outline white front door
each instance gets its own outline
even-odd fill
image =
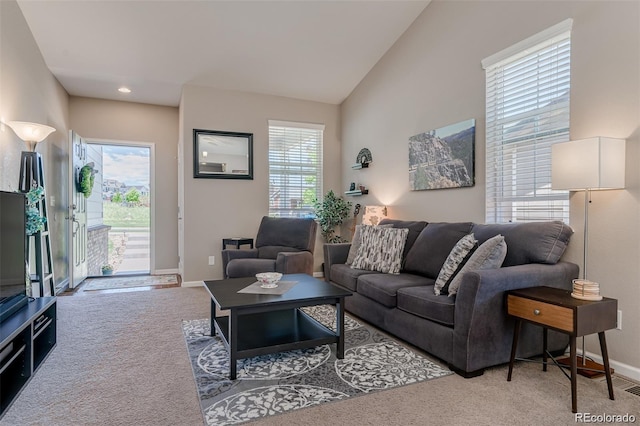
[[[69,268],[70,275],[69,280],[69,285],[71,289],[75,288],[79,285],[86,279],[88,274],[87,257],[87,200],[83,193],[79,192],[77,184],[81,169],[87,162],[87,147],[84,139],[72,130],[70,130],[69,141],[70,162],[69,181],[69,186],[70,202],[68,208],[68,217],[71,222],[69,228],[71,233],[70,238],[69,259],[70,263]]]

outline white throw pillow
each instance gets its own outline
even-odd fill
[[[361,269],[375,271],[392,274],[399,274],[401,268],[403,251],[408,233],[408,228],[383,228],[379,226],[375,227],[366,226],[361,228],[361,245],[351,266],[354,269]]]
[[[351,265],[356,256],[358,250],[360,246],[362,241],[361,232],[362,227],[367,227],[372,225],[356,225],[350,248],[347,259],[346,264]],[[382,228],[390,228],[394,225],[390,224],[384,225],[376,225]]]

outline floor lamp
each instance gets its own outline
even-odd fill
[[[19,192],[26,193],[38,186],[45,188],[43,165],[42,157],[35,150],[37,144],[42,141],[56,129],[52,127],[35,123],[16,121],[10,121],[5,123],[26,143],[29,151],[22,151],[19,180]],[[51,253],[49,227],[46,221],[46,197],[43,192],[44,199],[39,201],[37,205],[40,215],[45,217],[45,230],[34,234],[36,259],[36,279],[39,284],[39,296],[44,296],[44,285],[48,280],[51,296],[55,295],[55,283]],[[31,237],[27,241],[27,248],[30,252],[30,245]],[[44,257],[43,250],[46,250],[46,260]]]
[[[601,300],[598,284],[588,281],[587,269],[588,263],[588,228],[589,206],[591,202],[591,191],[600,190],[623,189],[625,182],[625,140],[601,137],[596,137],[587,139],[571,141],[552,145],[552,190],[585,191],[584,206],[583,260],[582,281],[574,283],[573,297],[585,300]],[[582,356],[577,358],[586,369],[579,370],[580,374],[590,377],[598,374],[588,370],[603,370],[603,366],[594,362],[586,360],[584,335],[582,341]]]

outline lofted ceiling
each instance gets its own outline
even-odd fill
[[[190,84],[273,95],[338,104],[342,102],[431,1],[305,1],[208,1],[180,0],[174,1],[18,0],[19,5],[49,68],[70,95],[174,106],[179,104],[183,85]],[[133,91],[124,95],[116,90],[123,85]]]

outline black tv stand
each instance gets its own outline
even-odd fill
[[[0,323],[0,419],[55,346],[57,340],[56,321],[57,323],[56,297],[44,297],[32,300],[25,306],[11,316]]]

